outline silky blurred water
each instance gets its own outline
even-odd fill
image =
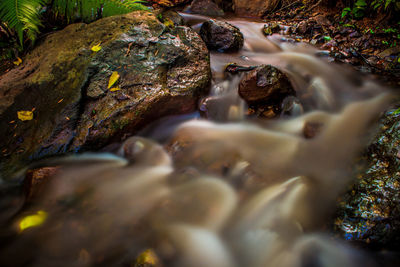
[[[268,39],[261,34],[262,23],[234,20],[232,24],[240,28],[246,38],[244,48],[240,53],[232,54],[211,53],[213,79],[210,95],[201,101],[199,108],[208,118],[202,118],[197,114],[164,119],[143,130],[140,136],[131,137],[122,144],[108,152],[66,157],[43,163],[44,166],[57,166],[57,175],[51,178],[39,195],[24,204],[24,197],[16,193],[10,198],[17,208],[0,217],[5,226],[1,231],[0,266],[134,266],[136,257],[147,248],[153,251],[163,266],[220,267],[251,266],[375,266],[375,261],[369,254],[332,237],[326,230],[338,197],[352,181],[352,162],[364,147],[374,129],[374,122],[393,98],[383,87],[342,66],[335,65],[318,56],[319,51],[310,45],[289,42],[282,36],[274,35]],[[296,111],[271,121],[246,118],[246,103],[236,94],[241,75],[226,77],[223,67],[232,62],[245,66],[271,64],[287,74],[296,90],[296,96],[287,100],[296,102]],[[21,231],[21,219],[43,210],[47,215],[43,224]],[[182,14],[195,29],[206,17]],[[307,125],[318,125],[318,133],[312,138],[306,138],[304,130]]]

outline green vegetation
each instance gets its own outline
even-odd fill
[[[52,0],[0,0],[0,34],[3,30],[9,39],[15,37],[18,39],[21,46],[26,38],[34,42],[42,24],[41,17],[41,13],[50,11],[57,19],[64,20],[68,23],[76,21],[90,22],[103,17],[126,13],[137,10],[148,10],[141,0]]]
[[[350,6],[345,7],[342,11],[341,16],[342,18],[349,17],[357,19],[361,19],[362,18],[369,13],[376,12],[387,12],[391,13],[392,11],[397,12],[400,10],[400,0],[352,0]]]

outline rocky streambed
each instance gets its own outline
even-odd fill
[[[399,113],[396,105],[390,109],[394,96],[381,96],[387,90],[371,81],[352,77],[353,73],[319,58],[321,52],[310,46],[292,44],[288,38],[273,34],[273,27],[269,26],[272,37],[267,41],[262,23],[184,15],[186,22],[200,33],[188,27],[177,13],[167,12],[157,16],[148,12],[135,13],[102,19],[90,24],[74,24],[43,39],[25,59],[23,64],[0,77],[0,97],[1,175],[3,197],[0,201],[3,211],[0,217],[2,226],[0,261],[6,265],[75,266],[108,265],[193,266],[307,266],[326,261],[333,265],[362,266],[366,263],[393,266],[398,262],[399,196],[398,139]],[[90,154],[38,162],[39,159],[100,149],[114,154]],[[31,215],[44,221],[26,231],[21,229],[21,222]],[[389,109],[381,119],[379,132],[373,132],[373,123],[384,109]],[[187,114],[196,111],[195,115],[170,118],[155,124],[155,120],[171,115]],[[239,1],[234,7],[241,12],[253,12],[250,6],[241,6]],[[370,258],[360,247],[375,249]],[[193,13],[198,7],[195,0],[187,9]],[[348,246],[342,239],[355,241],[357,248]],[[196,120],[184,121],[201,116],[211,121]],[[359,157],[355,175],[353,162]],[[382,249],[391,250],[389,257]],[[336,232],[339,239],[331,241]],[[129,138],[139,132],[142,136]]]

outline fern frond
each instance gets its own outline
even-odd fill
[[[80,19],[86,22],[90,22],[97,19],[101,17],[106,17],[114,15],[124,14],[130,12],[138,10],[149,10],[149,8],[143,5],[144,1],[138,0],[54,0],[51,7],[57,16],[65,18],[69,22]]]
[[[1,0],[0,5],[0,20],[7,24],[8,27],[16,32],[21,45],[22,47],[24,32],[25,32],[30,40],[34,41],[41,25],[39,10],[45,3],[45,0]]]

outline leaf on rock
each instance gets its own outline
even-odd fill
[[[102,43],[98,43],[98,44],[91,47],[91,50],[95,52],[97,52],[101,50],[103,48],[99,45]]]
[[[36,213],[36,214],[27,216],[22,219],[19,224],[19,229],[21,232],[29,228],[38,226],[42,224],[46,221],[48,215],[47,212],[41,210]]]
[[[116,83],[120,76],[117,71],[114,71],[110,77],[109,80],[108,85],[108,89],[110,88]]]
[[[113,87],[109,90],[112,92],[118,91],[122,89],[118,86],[114,87]]]
[[[22,59],[18,57],[17,56],[17,60],[12,63],[18,66],[22,63]]]
[[[18,119],[22,120],[20,121],[32,120],[33,118],[33,112],[31,111],[18,111],[17,113]]]

